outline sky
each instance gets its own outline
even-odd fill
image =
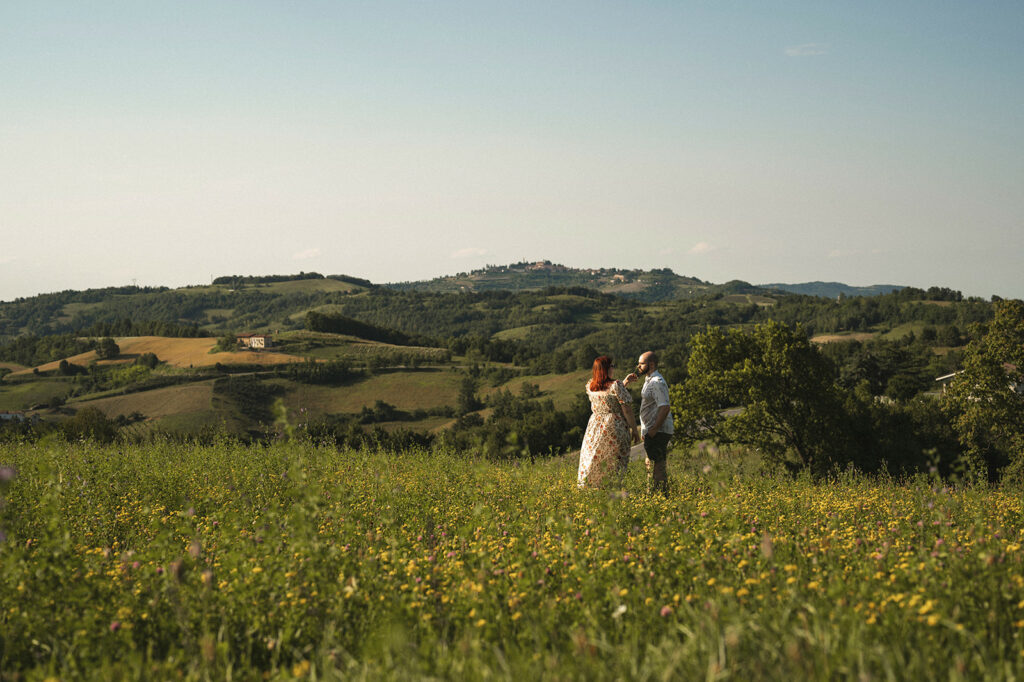
[[[206,284],[214,276],[311,272],[353,275],[381,283],[425,279],[497,264],[545,259],[575,267],[664,268],[712,282],[829,282],[951,287],[976,296],[1024,297],[1024,2],[928,0],[765,2],[657,0],[561,2],[276,0],[0,2],[0,301],[55,291],[109,286]]]

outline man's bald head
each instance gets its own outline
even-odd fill
[[[639,358],[639,364],[644,365],[644,374],[648,374],[656,370],[658,365],[658,357],[654,351],[645,351]]]

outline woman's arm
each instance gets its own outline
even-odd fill
[[[640,437],[635,418],[634,413],[630,404],[631,400],[631,396],[625,388],[624,384],[618,380],[613,386],[613,392],[619,404],[631,433],[632,441],[635,443],[640,442]]]
[[[638,431],[634,414],[631,405],[623,404],[621,406],[628,426],[631,433],[632,442],[635,443],[640,442],[640,436]]]

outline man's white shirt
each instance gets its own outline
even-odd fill
[[[659,407],[670,405],[668,384],[657,370],[646,377],[641,392],[640,418],[641,424],[641,434],[645,435],[656,420]],[[670,434],[674,431],[671,410],[661,426],[658,432]]]

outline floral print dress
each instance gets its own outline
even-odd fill
[[[609,483],[619,483],[628,463],[631,442],[629,430],[622,408],[633,401],[631,395],[620,381],[614,381],[605,391],[592,391],[587,387],[586,392],[591,403],[592,413],[583,439],[578,470],[578,487],[583,488],[596,488]]]

